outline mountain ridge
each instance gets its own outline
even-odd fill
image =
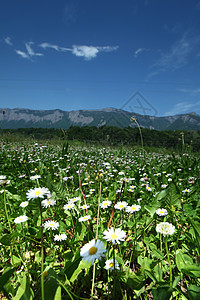
[[[105,126],[113,126],[122,128],[131,126],[133,127],[138,125],[130,119],[132,117],[136,118],[141,127],[158,130],[200,130],[200,115],[194,112],[183,114],[179,114],[172,116],[162,116],[160,117],[140,114],[124,110],[111,107],[106,107],[108,108],[85,110],[85,109],[66,111],[60,109],[42,110],[36,110],[25,108],[1,108],[2,114],[0,114],[1,129],[32,128],[60,128],[67,129],[71,126],[98,126],[96,127]]]

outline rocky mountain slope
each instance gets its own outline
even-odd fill
[[[131,121],[131,117],[134,116],[141,127],[158,130],[196,130],[200,129],[200,116],[195,113],[190,113],[172,116],[160,117],[136,114],[124,110],[112,108],[108,108],[96,110],[63,111],[58,109],[52,110],[34,110],[19,108],[12,109],[2,108],[0,114],[0,125],[2,129],[30,128],[30,127],[39,128],[61,128],[66,129],[72,126],[106,126],[115,126],[121,128],[131,126],[136,126],[135,122]]]

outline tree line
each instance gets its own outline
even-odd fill
[[[5,129],[1,130],[2,136],[21,136],[25,138],[32,138],[38,140],[50,140],[54,139],[61,140],[77,140],[82,142],[91,143],[97,143],[105,145],[116,146],[126,145],[131,146],[141,146],[142,140],[145,147],[151,147],[172,149],[183,150],[186,148],[191,149],[191,151],[200,151],[200,130],[192,131],[183,131],[179,130],[173,131],[170,130],[166,131],[160,131],[149,129],[141,128],[142,137],[138,128],[126,127],[128,128],[121,128],[108,126],[94,127],[96,126],[91,127],[87,126],[81,127],[76,126],[72,126],[66,130],[60,129],[48,128],[29,128],[9,129]]]

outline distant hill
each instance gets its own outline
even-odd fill
[[[71,126],[95,126],[99,127],[104,125],[109,126],[114,126],[122,128],[136,125],[131,119],[132,115],[136,118],[141,127],[158,130],[200,130],[200,116],[194,112],[172,116],[160,117],[136,114],[124,110],[112,108],[108,108],[96,110],[63,111],[58,109],[52,110],[34,110],[19,108],[12,109],[2,108],[1,111],[5,110],[5,114],[1,113],[0,114],[1,129],[33,128],[60,128],[67,129]]]

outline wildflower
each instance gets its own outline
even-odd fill
[[[69,202],[73,202],[73,203],[81,200],[81,198],[79,197],[76,197],[69,199]]]
[[[151,190],[153,189],[148,186],[146,186],[146,190],[149,191],[153,191]]]
[[[126,209],[127,212],[132,213],[136,211],[138,211],[142,208],[140,207],[142,206],[135,204],[131,206],[127,206]]]
[[[70,210],[74,208],[74,203],[70,202],[68,202],[68,203],[64,205],[63,209],[66,210]]]
[[[52,206],[54,206],[56,204],[56,200],[52,199],[46,199],[41,201],[41,205],[46,208]]]
[[[105,269],[110,271],[114,270],[114,267],[116,268],[115,269],[119,269],[119,265],[117,261],[113,259],[110,259],[106,261],[105,264]],[[114,266],[114,262],[115,262],[115,266]]]
[[[44,224],[44,228],[48,230],[52,229],[53,230],[57,229],[59,227],[59,223],[55,221],[51,221],[53,220],[49,221],[46,221]]]
[[[60,234],[56,234],[54,237],[54,241],[63,241],[67,239],[67,235],[64,233]]]
[[[166,216],[168,213],[166,209],[160,208],[156,210],[156,213],[160,216]]]
[[[31,176],[30,179],[31,180],[36,180],[42,177],[39,175],[33,175],[35,176]]]
[[[14,222],[17,224],[24,222],[28,220],[28,217],[24,215],[20,216],[16,218],[15,218]]]
[[[37,188],[31,189],[26,193],[28,200],[29,200],[37,198],[42,198],[46,195],[50,193],[48,189],[43,187],[44,188]]]
[[[107,201],[103,201],[100,205],[100,207],[104,209],[110,206],[111,205],[111,201],[109,200],[105,200]]]
[[[157,232],[164,235],[164,236],[169,235],[170,235],[174,234],[175,230],[175,226],[170,223],[166,222],[162,222],[158,224],[157,223],[156,230]]]
[[[79,222],[86,221],[92,218],[91,217],[90,215],[85,215],[87,216],[81,217],[78,219]]]
[[[86,209],[90,207],[90,205],[83,205],[79,207],[83,210]]]
[[[114,245],[116,241],[119,245],[120,243],[120,241],[124,241],[124,239],[126,235],[126,234],[123,230],[119,229],[121,228],[115,229],[112,227],[110,228],[109,229],[104,231],[103,234],[105,235],[104,238],[105,239],[108,241],[112,241],[113,245]]]
[[[29,201],[28,203],[28,201],[25,201],[21,203],[20,206],[20,207],[24,207],[28,206]]]
[[[167,188],[168,185],[167,184],[163,184],[160,186],[164,189]]]
[[[122,201],[117,203],[116,202],[115,209],[123,210],[122,209],[126,208],[128,204],[126,203],[128,202]]]
[[[187,188],[181,192],[185,193],[189,193],[191,190],[192,189],[187,189]]]
[[[81,248],[80,254],[82,258],[82,260],[87,262],[87,263],[91,262],[92,266],[96,259],[101,259],[101,258],[104,254],[106,251],[104,243],[100,240],[95,241],[95,239],[92,240]]]

